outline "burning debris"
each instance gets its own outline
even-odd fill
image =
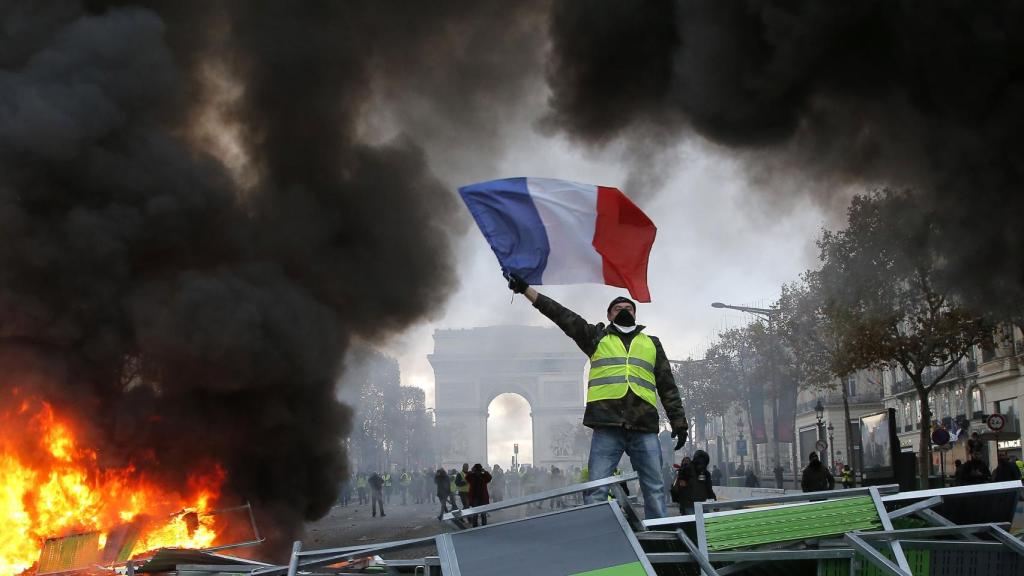
[[[218,526],[211,512],[213,504],[217,502],[225,479],[224,471],[215,463],[198,464],[191,469],[184,487],[163,485],[159,478],[151,478],[142,466],[131,463],[121,466],[103,466],[98,451],[79,443],[74,423],[56,412],[50,404],[15,388],[5,392],[0,417],[4,423],[4,433],[0,439],[0,485],[4,490],[0,503],[0,574],[16,574],[28,569],[40,558],[39,543],[55,536],[77,533],[92,534],[98,548],[110,543],[120,548],[129,545],[129,553],[145,552],[166,546],[208,548],[218,539]],[[124,536],[129,533],[133,535],[127,543]]]

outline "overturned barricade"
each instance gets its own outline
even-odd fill
[[[34,571],[38,575],[59,575],[74,576],[120,574],[132,575],[140,571],[156,573],[176,570],[180,564],[194,564],[197,557],[207,564],[221,566],[243,562],[239,559],[216,554],[221,551],[258,545],[264,541],[259,532],[251,505],[247,504],[202,512],[203,517],[216,523],[221,531],[235,539],[229,542],[199,550],[160,547],[150,548],[145,538],[146,530],[154,525],[163,526],[167,519],[139,516],[105,533],[96,530],[50,538],[44,541]],[[183,512],[171,516],[187,528],[199,521],[195,512]]]
[[[296,542],[288,565],[273,565],[215,555],[182,554],[177,564],[169,553],[140,568],[138,572],[198,576],[223,576],[230,574],[277,576],[384,573],[456,576],[484,574],[578,575],[597,576],[771,574],[942,576],[960,574],[1024,574],[1024,542],[1008,531],[1021,486],[1019,481],[905,492],[892,485],[812,493],[773,494],[762,497],[696,504],[692,515],[642,521],[622,486],[637,475],[627,474],[449,513],[445,518],[451,530],[430,537],[311,551]],[[613,498],[477,527],[470,526],[473,517],[553,499],[563,499],[602,487],[609,487]],[[421,558],[388,558],[398,552],[411,550]]]

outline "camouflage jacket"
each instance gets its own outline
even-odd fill
[[[630,391],[624,397],[587,403],[583,424],[592,428],[600,426],[619,426],[640,432],[658,433],[659,429],[658,409]],[[590,324],[581,317],[552,299],[541,294],[533,305],[573,339],[588,358],[593,355],[601,339],[608,334],[620,334],[614,325],[606,326],[602,323]],[[650,336],[656,348],[655,378],[659,397],[674,431],[687,428],[686,417],[667,357],[658,338]],[[637,326],[635,333],[643,330],[644,326]]]

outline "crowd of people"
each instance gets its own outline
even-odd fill
[[[465,462],[460,470],[439,468],[435,470],[426,469],[409,471],[405,469],[395,473],[358,471],[341,486],[339,504],[344,507],[355,505],[370,505],[372,517],[385,516],[384,505],[402,505],[440,504],[440,510],[437,516],[439,520],[447,512],[500,501],[506,498],[522,496],[586,481],[588,470],[577,466],[565,471],[558,467],[538,468],[523,464],[507,470],[496,464],[489,469],[478,463],[472,466]],[[550,508],[563,507],[568,503],[560,498],[547,501]],[[470,520],[486,522],[486,515]]]
[[[372,516],[385,516],[384,505],[403,505],[439,504],[438,521],[445,513],[588,481],[588,469],[576,466],[564,471],[557,467],[539,468],[523,465],[506,470],[497,464],[488,469],[478,463],[472,466],[465,462],[460,469],[415,470],[410,472],[404,469],[395,474],[384,472],[358,472],[342,486],[339,505],[370,505]],[[665,467],[665,483],[672,502],[677,503],[680,514],[693,514],[693,503],[718,499],[713,487],[723,485],[725,478],[717,465],[709,467],[710,458],[704,450],[697,450],[692,457],[686,455],[678,465]],[[956,486],[1021,479],[1024,475],[1024,461],[1000,453],[996,468],[990,471],[983,458],[981,450],[973,451],[966,464],[957,459],[954,480]],[[820,460],[816,451],[808,455],[809,462],[801,473],[801,489],[805,492],[834,490],[837,483],[836,477]],[[760,481],[752,468],[737,468],[735,475],[743,477],[744,487],[760,487]],[[546,500],[547,506],[552,509],[581,503],[581,494]],[[844,488],[854,487],[852,472],[847,464],[842,470],[840,480]],[[472,525],[487,524],[486,513],[468,518]],[[534,503],[534,507],[543,507],[545,503]]]

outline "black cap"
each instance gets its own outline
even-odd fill
[[[627,298],[620,296],[612,300],[608,306],[607,313],[611,311],[612,307],[619,303],[628,303],[632,307],[634,312],[636,311],[636,304],[631,300]]]

